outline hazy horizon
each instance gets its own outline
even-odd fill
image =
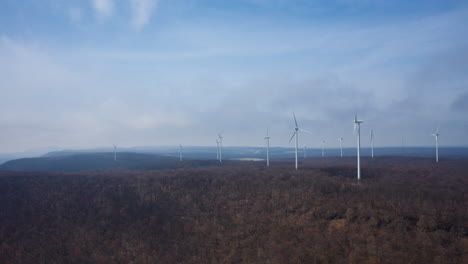
[[[339,147],[338,137],[345,137],[345,147],[354,147],[353,120],[355,112],[364,122],[362,128],[362,147],[368,147],[370,128],[375,131],[375,147],[401,147],[403,138],[407,147],[433,147],[435,143],[431,133],[440,126],[440,147],[466,147],[468,135],[468,31],[466,24],[468,1],[458,0],[436,1],[326,0],[246,0],[226,1],[204,0],[86,0],[64,0],[24,1],[5,0],[0,3],[0,115],[0,154],[45,149],[83,149],[100,148],[114,144],[124,147],[153,146],[214,146],[218,131],[224,132],[224,145],[262,147],[268,126],[272,147],[294,147],[288,143],[294,128],[293,111],[301,128],[311,131],[314,135],[300,134],[299,145],[319,149],[321,139],[326,139],[328,147]]]

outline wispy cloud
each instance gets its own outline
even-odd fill
[[[75,19],[89,30],[75,31],[64,22],[62,35],[54,29],[46,34],[40,30],[30,39],[24,39],[25,28],[18,26],[7,32],[0,31],[0,87],[4,87],[0,101],[0,144],[2,151],[15,151],[52,145],[67,148],[75,146],[90,147],[115,143],[122,145],[212,144],[216,131],[224,130],[227,145],[256,145],[261,143],[268,124],[274,145],[287,146],[293,124],[292,113],[293,109],[304,128],[312,131],[315,136],[305,134],[303,140],[312,148],[323,137],[332,146],[331,140],[344,136],[347,144],[351,144],[353,114],[357,111],[364,122],[363,129],[373,128],[378,134],[381,145],[400,146],[403,132],[406,141],[416,145],[433,145],[433,138],[427,136],[439,124],[444,128],[443,145],[465,145],[468,102],[468,42],[463,25],[468,10],[464,8],[448,11],[384,19],[372,23],[334,17],[330,23],[318,24],[314,21],[298,19],[293,11],[291,20],[282,16],[271,16],[271,9],[263,9],[263,16],[249,16],[244,6],[237,11],[227,4],[232,14],[221,14],[210,5],[200,9],[180,5],[198,0],[169,1],[145,0],[111,1],[99,7],[103,10],[107,7],[110,11],[98,11],[94,3],[87,8],[74,3],[60,5],[61,18],[67,21]],[[86,19],[98,12],[105,12],[98,16],[109,16],[105,27],[92,27],[96,21]],[[36,19],[27,24],[33,29],[42,22]],[[132,30],[147,29],[148,34],[132,34]],[[156,9],[160,15],[153,20]],[[290,0],[299,3],[306,0]],[[81,9],[67,9],[73,6]]]
[[[149,21],[151,17],[152,14],[156,8],[158,3],[158,0],[130,0],[131,7],[132,11],[132,16],[131,23],[133,27],[137,30],[141,30]]]
[[[113,0],[91,0],[91,3],[96,12],[99,17],[108,17],[112,15],[114,10],[114,4]]]

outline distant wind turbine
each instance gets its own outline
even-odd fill
[[[218,139],[216,139],[216,144],[217,144],[216,148],[216,152],[217,158],[215,158],[219,161],[220,158],[218,157],[220,157],[219,152],[219,143],[220,143]]]
[[[326,141],[322,139],[321,141],[322,145],[321,143],[322,147],[322,157],[324,157],[324,148]]]
[[[269,135],[269,131],[267,127],[267,133],[265,138],[263,139],[266,140],[267,152],[266,150],[267,162],[267,167],[269,167],[269,155],[270,139],[271,137]]]
[[[372,128],[370,132],[370,138],[371,148],[372,160],[374,157],[374,133]]]
[[[113,146],[114,150],[114,161],[116,161],[116,153],[117,145],[114,144]]]
[[[357,120],[357,114],[355,115],[354,124],[354,134],[356,131],[356,127],[357,129],[357,134],[358,132],[357,139],[357,177],[359,181],[361,177],[360,162],[360,127],[363,122],[362,120]]]
[[[295,136],[295,165],[296,171],[298,168],[298,139],[299,131],[302,131],[307,133],[312,134],[311,132],[305,130],[298,127],[298,124],[295,115],[295,113],[293,113],[295,124],[295,131],[292,136],[289,142],[290,143]]]
[[[179,145],[179,155],[180,161],[181,163],[183,158],[182,153],[182,145]]]
[[[221,132],[217,134],[219,135],[218,136],[220,140],[219,141],[219,160],[221,164],[222,161],[222,138],[223,140],[222,132]]]
[[[341,153],[341,157],[343,157],[343,137],[337,139],[340,141]]]
[[[436,145],[436,162],[440,161],[439,160],[438,145],[438,138],[440,134],[439,133],[439,128],[437,128],[432,135],[433,136],[435,137]]]

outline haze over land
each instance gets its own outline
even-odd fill
[[[0,2],[0,152],[14,152],[40,148],[48,150],[97,147],[110,146],[115,143],[120,146],[189,145],[215,145],[216,132],[224,130],[226,146],[262,146],[266,128],[270,126],[271,146],[287,146],[293,125],[291,114],[295,111],[301,126],[314,134],[301,136],[301,144],[319,148],[321,138],[325,138],[330,146],[338,147],[337,137],[345,136],[345,146],[352,147],[352,119],[356,110],[363,121],[363,137],[367,137],[371,127],[375,130],[377,146],[401,146],[403,138],[408,146],[432,146],[435,140],[428,135],[440,124],[440,144],[446,146],[466,146],[468,135],[468,74],[468,30],[466,23],[468,8],[466,1],[454,0],[405,1],[355,0],[310,1],[252,0],[225,1],[203,0],[62,1],[6,0]]]

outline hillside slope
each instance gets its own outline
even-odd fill
[[[181,167],[185,164],[179,162],[179,158],[173,157],[147,154],[133,153],[118,153],[118,159],[114,161],[114,153],[84,153],[82,154],[74,154],[59,156],[32,158],[26,158],[8,161],[0,166],[0,170],[11,171],[26,171],[49,172],[84,172],[118,170],[142,170],[163,169],[176,168]]]

